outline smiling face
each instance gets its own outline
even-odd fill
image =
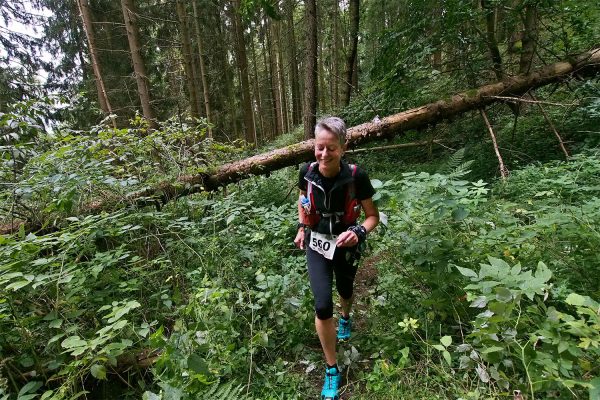
[[[340,166],[340,161],[344,152],[344,147],[340,142],[338,136],[325,129],[317,131],[315,138],[315,157],[319,164],[319,170],[324,176],[329,177],[335,176],[339,172]]]

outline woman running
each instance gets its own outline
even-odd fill
[[[335,117],[328,117],[319,121],[315,128],[315,146],[314,151],[316,162],[305,164],[300,170],[298,186],[300,190],[298,231],[294,243],[301,249],[306,249],[308,272],[315,305],[315,325],[327,365],[324,385],[321,395],[321,399],[339,399],[338,391],[341,375],[336,358],[336,340],[345,341],[351,337],[351,310],[353,299],[353,284],[358,266],[359,246],[366,240],[367,234],[375,228],[379,221],[379,213],[372,199],[375,192],[365,171],[342,160],[346,145],[346,126],[342,119]],[[340,298],[341,312],[337,334],[333,317],[332,283],[334,274],[337,288]],[[356,223],[362,207],[366,219],[360,224]]]

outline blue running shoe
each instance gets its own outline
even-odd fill
[[[327,368],[326,369],[325,379],[321,395],[321,400],[339,400],[338,389],[341,378],[341,374],[339,370],[335,367]]]
[[[350,316],[347,320],[345,319],[340,317],[339,322],[337,333],[337,340],[341,342],[349,340],[349,339],[351,335],[351,320]]]

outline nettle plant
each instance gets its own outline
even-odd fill
[[[478,273],[471,269],[455,266],[460,273],[470,279],[471,283],[465,287],[470,306],[481,311],[471,323],[473,328],[462,345],[457,346],[456,350],[460,355],[460,368],[474,368],[480,380],[502,390],[517,389],[528,392],[531,399],[537,396],[544,398],[551,393],[555,398],[586,390],[595,391],[590,379],[600,364],[599,304],[592,299],[572,293],[565,299],[553,299],[551,278],[553,274],[543,262],[539,262],[535,271],[523,268],[518,262],[512,266],[500,259],[488,257],[488,263],[481,264]]]

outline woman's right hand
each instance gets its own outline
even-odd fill
[[[303,228],[299,228],[296,236],[294,240],[295,245],[299,248],[299,249],[304,250],[304,243],[305,233]]]

